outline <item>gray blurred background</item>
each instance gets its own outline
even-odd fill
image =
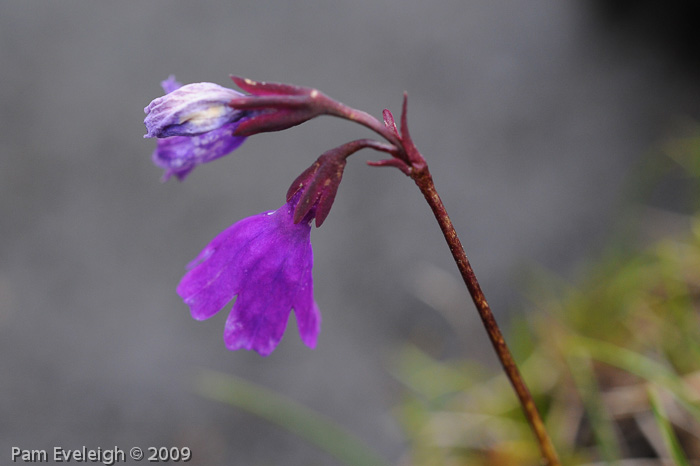
[[[242,376],[304,403],[346,427],[392,462],[401,461],[407,446],[392,412],[401,392],[390,376],[392,355],[405,340],[439,349],[440,354],[495,361],[437,227],[417,189],[397,170],[365,167],[377,154],[361,153],[352,158],[331,214],[322,229],[313,231],[316,297],[324,318],[317,350],[304,348],[292,324],[277,350],[266,359],[254,353],[226,351],[222,339],[225,312],[206,322],[195,322],[174,291],[186,265],[213,236],[240,218],[280,206],[293,179],[327,149],[370,132],[328,117],[282,133],[250,138],[235,154],[195,170],[186,182],[159,183],[161,172],[149,162],[155,141],[143,139],[143,106],[162,93],[159,82],[174,73],[181,82],[211,81],[229,86],[228,74],[316,87],[341,101],[379,116],[386,106],[398,114],[403,90],[410,94],[409,119],[414,139],[428,160],[440,192],[499,319],[527,311],[521,296],[530,266],[538,265],[566,275],[597,252],[625,206],[622,195],[626,179],[645,154],[684,121],[698,116],[697,32],[652,2],[529,1],[385,0],[273,2],[87,1],[35,2],[4,0],[0,10],[0,462],[9,463],[11,448],[190,446],[198,465],[327,465],[335,460],[298,438],[247,413],[201,398],[192,388],[199,369],[210,368]]]

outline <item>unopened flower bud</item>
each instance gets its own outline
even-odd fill
[[[234,99],[243,95],[238,92],[212,83],[193,83],[181,87],[167,94],[152,101],[144,110],[147,115],[144,121],[147,129],[146,137],[193,136],[215,130],[227,124],[240,120],[247,113],[233,108],[229,103]]]

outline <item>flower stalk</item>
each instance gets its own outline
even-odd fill
[[[378,133],[397,146],[397,150],[391,153],[394,158],[377,162],[369,162],[374,166],[395,166],[412,179],[418,187],[429,205],[438,223],[495,351],[498,358],[517,396],[526,417],[535,435],[545,466],[561,466],[560,461],[530,392],[520,372],[509,348],[492,312],[459,238],[435,186],[426,161],[414,144],[410,136],[407,121],[407,97],[404,93],[400,133],[396,127],[393,116],[389,110],[383,111],[384,125]],[[360,114],[369,116],[370,120],[363,119],[361,124],[373,129],[380,126],[379,121],[365,113],[349,109],[334,114],[338,116],[343,114],[352,115]],[[336,102],[337,108],[344,105]],[[386,138],[387,133],[392,136]]]
[[[424,170],[414,172],[411,176],[428,203],[439,225],[466,286],[474,303],[499,360],[510,382],[514,389],[528,421],[537,439],[541,453],[548,466],[559,466],[560,462],[548,433],[537,409],[531,394],[515,362],[502,334],[456,232],[439,195],[436,190],[431,174],[426,166]]]

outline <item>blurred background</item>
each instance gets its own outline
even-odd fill
[[[438,228],[417,189],[399,171],[367,167],[362,161],[379,157],[367,151],[351,158],[331,214],[321,230],[313,230],[315,292],[324,320],[317,350],[302,346],[293,319],[281,344],[270,357],[226,350],[222,338],[225,311],[206,322],[195,322],[174,291],[187,263],[221,230],[243,217],[279,207],[292,180],[324,151],[370,132],[327,117],[278,134],[252,137],[236,153],[195,170],[185,182],[160,182],[161,171],[150,163],[153,140],[144,140],[143,107],[162,93],[159,83],[173,73],[182,83],[209,81],[229,87],[228,74],[315,87],[345,103],[379,117],[385,107],[399,114],[403,90],[409,93],[409,121],[414,141],[427,159],[440,192],[494,311],[506,327],[511,317],[527,315],[523,288],[534,265],[567,278],[596,255],[629,208],[628,180],[659,142],[685,129],[699,114],[697,7],[681,2],[509,1],[477,0],[320,2],[125,1],[104,3],[68,0],[36,4],[12,0],[0,2],[0,406],[0,457],[9,462],[10,448],[190,446],[195,465],[336,465],[333,458],[296,436],[249,413],[202,397],[193,387],[202,368],[238,375],[309,406],[353,433],[393,464],[406,458],[407,438],[394,413],[403,390],[392,375],[392,356],[405,341],[428,348],[438,357],[453,357],[497,364]],[[678,211],[688,209],[677,183],[667,183],[652,197],[657,206]]]

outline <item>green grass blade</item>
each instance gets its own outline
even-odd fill
[[[305,439],[331,455],[341,462],[349,466],[386,466],[388,463],[376,454],[358,438],[342,429],[333,421],[290,399],[263,387],[235,376],[204,369],[197,379],[195,388],[198,393],[205,397],[237,407],[271,422]]]
[[[675,465],[680,466],[690,466],[688,459],[682,449],[679,441],[673,430],[671,425],[666,415],[662,404],[659,397],[658,392],[655,388],[649,387],[648,391],[651,408],[665,445],[670,453]]]
[[[578,336],[572,336],[570,342],[574,344],[571,350],[575,353],[580,350],[594,359],[619,368],[656,384],[672,392],[678,400],[693,417],[700,422],[700,407],[694,399],[694,395],[683,382],[680,376],[665,365],[634,351],[601,341]]]
[[[580,352],[576,355],[568,355],[566,360],[575,384],[584,405],[599,451],[604,462],[609,465],[615,464],[622,456],[613,422],[606,412],[591,364],[590,359]]]

